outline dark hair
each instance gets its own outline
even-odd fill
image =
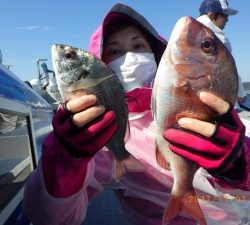
[[[218,16],[220,16],[220,15],[228,17],[229,16],[223,13],[217,12],[211,12],[213,15],[213,19],[217,20]]]
[[[119,19],[113,19],[112,22],[110,20],[109,22],[105,27],[103,35],[103,43],[105,44],[106,41],[109,36],[116,32],[118,32],[128,27],[129,26],[135,26],[143,33],[145,37],[152,49],[153,51],[152,42],[152,38],[150,38],[150,34],[149,34],[142,29],[139,24],[138,24],[133,21],[132,21],[125,17],[124,18],[120,16]]]

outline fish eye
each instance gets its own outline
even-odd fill
[[[202,50],[206,53],[210,53],[214,51],[215,47],[214,42],[213,40],[209,38],[210,39],[206,39],[201,42],[201,46]]]
[[[65,58],[68,60],[73,60],[75,58],[76,54],[74,51],[70,51],[65,53]]]

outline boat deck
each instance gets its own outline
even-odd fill
[[[87,216],[84,223],[81,224],[83,225],[115,225],[119,224],[120,225],[129,225],[122,213],[119,203],[116,197],[111,189],[105,189],[104,191],[97,196],[89,206],[88,209]]]

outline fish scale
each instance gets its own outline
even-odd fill
[[[114,97],[114,93],[105,91],[106,89],[111,87],[115,90],[120,89],[120,84],[117,83],[117,79],[115,77],[111,77],[109,80],[105,80],[101,84],[89,89],[88,94],[94,93],[97,97],[97,104],[100,104],[105,105],[106,110],[113,110],[118,114],[119,118],[125,118],[128,116],[126,110],[124,110],[124,105],[120,104],[115,104],[115,102],[110,100],[115,97],[117,102],[121,102],[125,101],[123,96],[118,94]],[[108,142],[107,147],[110,149],[112,149],[115,156],[118,160],[126,159],[129,155],[125,148],[123,139],[125,138],[127,129],[126,131],[124,128],[124,130],[117,132],[113,138]],[[118,122],[118,126],[121,127],[126,127],[128,122],[127,120],[121,120],[119,121]],[[103,93],[105,93],[106,92],[105,96]],[[117,93],[116,90],[115,93]]]

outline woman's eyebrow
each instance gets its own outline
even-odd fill
[[[115,40],[113,41],[107,41],[105,44],[105,46],[116,45],[120,44],[118,43],[120,42]]]
[[[145,39],[145,37],[141,35],[136,36],[132,37],[132,40],[141,39]]]
[[[107,41],[105,44],[106,48],[107,46],[118,45],[119,43],[119,41],[115,40],[111,40],[113,41]],[[144,39],[146,38],[142,35],[136,35],[138,36],[134,36],[130,39],[134,41],[135,40],[140,39]]]

